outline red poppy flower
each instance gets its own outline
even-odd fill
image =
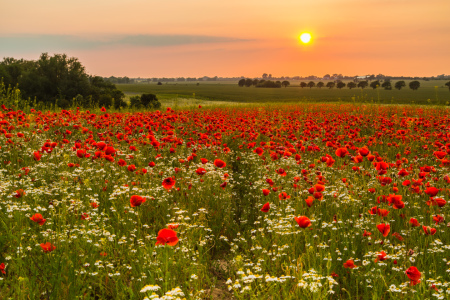
[[[313,203],[314,199],[312,196],[309,196],[309,198],[308,196],[306,200],[305,198],[305,201],[308,207],[311,207]]]
[[[92,208],[97,208],[99,206],[98,203],[94,202],[92,202],[91,205]]]
[[[290,199],[292,197],[285,192],[281,192],[279,195],[279,199],[282,200]]]
[[[41,158],[41,154],[38,152],[36,150],[33,154],[33,157],[35,161],[40,161]]]
[[[383,261],[387,259],[388,259],[387,256],[387,254],[383,251],[382,251],[378,253],[377,258],[375,261],[375,262],[379,261]]]
[[[127,171],[134,172],[136,170],[136,166],[134,164],[132,165],[128,165],[127,169],[129,170]]]
[[[437,151],[433,153],[435,157],[439,159],[443,159],[446,155],[448,153],[441,151]]]
[[[0,265],[0,270],[2,274],[6,274],[5,269],[5,265],[6,264],[2,263]]]
[[[261,209],[261,211],[267,213],[269,211],[270,207],[270,205],[268,201],[267,203],[265,203]]]
[[[57,248],[52,244],[49,242],[46,243],[41,243],[40,245],[42,249],[45,253],[50,252],[51,252]]]
[[[436,229],[429,226],[422,226],[424,231],[426,235],[433,235],[435,234],[437,230]]]
[[[214,161],[214,165],[219,168],[224,168],[226,165],[227,164],[223,161],[219,159],[217,159]]]
[[[205,158],[202,158],[200,159],[202,164],[205,164],[209,161]]]
[[[262,191],[265,197],[266,196],[270,193],[270,190],[268,189],[262,189]]]
[[[21,198],[22,196],[26,195],[26,192],[22,189],[20,189],[16,191],[15,192],[14,196],[17,198]]]
[[[131,207],[135,207],[139,206],[146,201],[146,198],[136,195],[132,195],[130,199],[130,203]]]
[[[360,148],[358,152],[359,152],[360,155],[365,157],[365,156],[369,155],[370,152],[369,149],[368,149],[364,147],[362,148]]]
[[[278,169],[277,168],[276,173],[279,174],[281,176],[286,176],[287,175],[284,169],[282,168]]]
[[[433,220],[434,220],[436,224],[438,224],[442,222],[444,222],[444,218],[443,217],[439,215],[435,215],[434,217],[433,215]]]
[[[377,215],[381,216],[382,217],[386,217],[389,213],[389,211],[385,209],[382,209],[378,208],[377,211]]]
[[[347,148],[338,148],[335,152],[336,156],[341,157],[341,158],[345,157],[348,152]]]
[[[89,220],[89,215],[86,213],[82,213],[81,215],[81,219],[84,220]]]
[[[356,265],[355,265],[353,260],[347,260],[343,265],[344,268],[348,268],[352,269],[356,267]]]
[[[439,193],[439,189],[438,189],[434,187],[428,187],[425,191],[425,193],[431,197],[433,197],[437,195]]]
[[[84,149],[78,149],[76,153],[77,157],[81,158],[85,157],[86,153],[86,150]]]
[[[307,227],[311,226],[311,222],[309,218],[305,216],[302,216],[298,217],[294,217],[295,220],[299,226],[299,227],[303,228],[307,228]]]
[[[371,235],[373,233],[370,232],[366,232],[368,231],[364,230],[363,236],[366,237]]]
[[[170,190],[175,184],[175,181],[172,177],[168,177],[163,180],[162,185],[166,190]]]
[[[157,241],[155,245],[165,245],[174,246],[178,243],[179,239],[177,238],[177,234],[174,230],[168,229],[163,229],[158,232]]]
[[[420,224],[417,219],[413,218],[412,217],[409,221],[409,224],[410,222],[411,226],[416,227],[420,226]]]
[[[427,205],[436,206],[442,207],[445,206],[446,202],[447,201],[441,198],[433,198],[435,199],[431,199],[426,202]]]
[[[325,186],[320,184],[316,184],[314,187],[317,192],[323,192],[325,190]]]
[[[202,169],[201,167],[197,169],[196,172],[199,176],[201,176],[205,174],[206,174],[207,171],[203,168]]]
[[[120,166],[126,166],[127,164],[125,160],[121,159],[119,159],[118,164]]]
[[[149,167],[152,167],[153,168],[156,164],[153,162],[149,162],[148,166],[149,164]]]
[[[411,266],[406,270],[406,274],[410,280],[410,285],[413,286],[419,283],[420,283],[421,273],[415,266]]]
[[[381,232],[384,237],[387,237],[390,231],[390,226],[391,225],[382,223],[377,225],[377,229]]]
[[[260,147],[256,148],[253,152],[259,155],[260,157],[263,153],[265,151],[261,148]]]
[[[30,216],[30,220],[32,220],[32,221],[37,223],[42,226],[46,222],[46,218],[45,220],[42,215],[38,213],[37,213],[31,217]]]

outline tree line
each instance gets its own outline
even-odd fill
[[[400,90],[406,86],[406,82],[402,80],[398,81],[393,84],[390,80],[386,80],[382,82],[378,80],[372,81],[370,82],[366,80],[356,82],[352,81],[345,83],[340,80],[335,81],[330,81],[325,84],[324,82],[320,81],[316,83],[315,81],[303,82],[300,83],[300,87],[303,88],[309,87],[310,88],[316,87],[320,89],[320,88],[325,87],[331,89],[335,87],[341,89],[346,87],[350,89],[357,88],[363,89],[369,87],[373,89],[376,89],[380,87],[389,90],[395,89]],[[286,87],[290,86],[290,82],[285,80],[286,81],[277,81],[253,79],[248,78],[239,80],[238,85],[241,87],[266,87],[281,88],[282,86]],[[416,90],[420,88],[420,82],[415,80],[408,83],[409,89]],[[450,81],[444,84],[450,89]]]
[[[51,56],[47,53],[43,53],[38,60],[29,60],[9,58],[5,58],[0,63],[0,84],[8,90],[20,91],[21,101],[22,106],[26,102],[28,106],[47,105],[56,105],[62,108],[66,108],[72,105],[86,107],[94,107],[92,106],[107,107],[114,106],[115,108],[124,107],[128,104],[124,100],[125,95],[111,82],[105,80],[99,76],[92,76],[87,74],[83,65],[79,62],[77,58],[69,57],[65,54],[56,54]]]

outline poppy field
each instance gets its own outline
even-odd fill
[[[192,109],[139,112],[121,112],[105,110],[19,111],[2,106],[0,114],[0,299],[425,299],[447,299],[450,294],[450,247],[448,201],[450,193],[450,118],[443,107],[354,105],[356,104],[307,104],[252,107],[198,107]]]

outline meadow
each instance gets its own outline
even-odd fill
[[[415,91],[411,90],[408,86],[409,81],[405,81],[407,86],[400,90],[395,89],[387,90],[381,88],[373,89],[369,87],[364,89],[359,88],[349,89],[345,87],[341,89],[333,88],[300,88],[300,81],[292,81],[290,86],[286,88],[269,88],[239,87],[235,81],[209,82],[189,83],[191,82],[165,83],[158,85],[154,83],[124,84],[118,84],[117,88],[129,96],[144,93],[156,94],[159,100],[169,99],[184,98],[199,99],[209,101],[218,101],[248,103],[290,103],[305,102],[309,103],[320,102],[340,102],[382,104],[395,104],[446,105],[450,104],[450,92],[448,87],[444,85],[449,80],[440,80],[420,81],[421,87]]]
[[[296,103],[280,105],[199,106],[177,109],[166,107],[159,111],[123,112],[103,109],[43,111],[18,111],[3,105],[0,115],[0,299],[433,299],[446,299],[450,294],[450,238],[447,219],[450,177],[450,119],[444,107],[331,103]],[[239,91],[251,90],[235,87]]]

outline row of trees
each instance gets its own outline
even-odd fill
[[[304,88],[307,87],[311,88],[315,86],[319,88],[326,87],[330,89],[336,87],[340,89],[346,87],[350,89],[359,87],[363,89],[369,86],[374,89],[381,87],[387,90],[392,90],[392,85],[390,81],[385,81],[381,83],[377,80],[369,83],[368,81],[361,81],[357,83],[351,81],[346,84],[340,80],[335,82],[331,81],[326,84],[320,81],[317,84],[313,81],[307,82],[309,83],[303,82],[300,83],[300,87]],[[417,90],[420,86],[420,81],[411,81],[408,86],[413,90]],[[405,81],[397,81],[393,87],[399,90],[406,86]]]
[[[267,80],[261,79],[263,80],[254,79],[246,78],[248,79],[243,79],[239,80],[238,85],[241,87],[249,87],[253,86],[256,87],[273,88],[277,88],[286,87],[290,85],[290,81],[275,81]]]
[[[302,81],[300,84],[301,89],[307,87],[311,88],[315,87],[319,88],[326,87],[330,89],[335,87],[339,89],[346,87],[350,89],[357,88],[363,89],[367,87],[370,87],[374,89],[381,87],[387,90],[391,90],[393,87],[400,90],[406,86],[405,81],[397,81],[392,87],[391,81],[387,80],[381,83],[379,80],[373,81],[369,83],[367,80],[357,82],[351,81],[347,83],[345,83],[339,80],[337,81],[330,81],[325,84],[325,83],[321,81],[317,82],[311,81],[307,83]],[[252,79],[248,78],[239,80],[238,85],[241,87],[252,87],[250,86],[259,87],[270,87],[279,88],[283,86],[286,87],[290,85],[290,81],[278,81],[264,80]],[[409,87],[413,90],[417,90],[420,86],[420,81],[409,81]],[[450,87],[450,81],[446,85]]]
[[[88,107],[95,105],[108,107],[113,105],[117,108],[126,106],[124,99],[125,95],[112,83],[98,76],[91,76],[87,74],[83,65],[79,62],[77,58],[70,58],[63,54],[56,54],[50,57],[47,53],[43,53],[37,61],[20,59],[4,58],[0,65],[0,78],[6,87],[17,87],[20,89],[21,97],[30,104],[37,103],[52,104],[56,103],[60,107],[65,108],[72,105]]]

